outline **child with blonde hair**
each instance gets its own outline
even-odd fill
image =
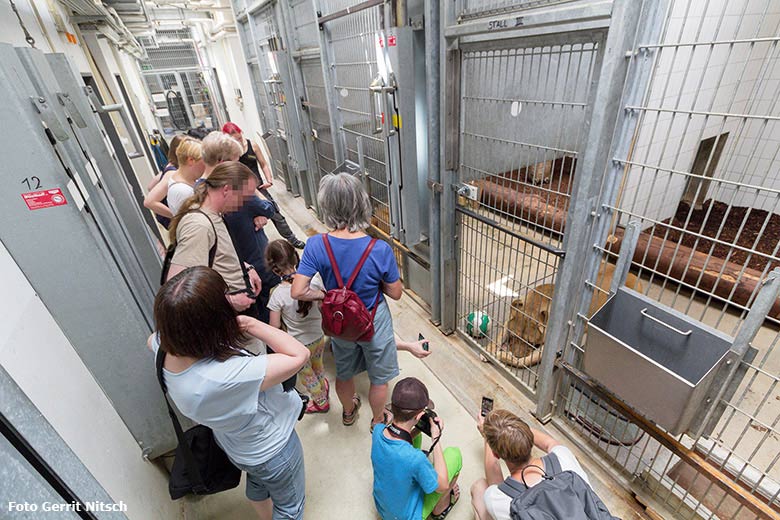
[[[299,256],[293,245],[284,240],[278,239],[269,243],[265,252],[266,263],[269,270],[281,277],[281,282],[273,291],[267,306],[270,312],[270,325],[280,329],[283,321],[289,334],[308,347],[311,353],[310,358],[298,374],[299,381],[311,396],[305,413],[327,413],[329,409],[329,384],[324,372],[323,356],[326,340],[321,327],[322,318],[318,306],[309,301],[300,301],[293,299],[290,292],[299,262]]]

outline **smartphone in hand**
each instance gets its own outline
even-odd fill
[[[481,416],[484,417],[493,409],[494,401],[492,398],[486,397],[483,396],[481,406]]]
[[[418,335],[418,341],[425,341],[422,346],[423,350],[427,351],[425,352],[429,351],[429,344],[427,340],[426,342],[424,337],[420,332]]]

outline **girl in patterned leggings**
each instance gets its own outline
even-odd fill
[[[311,302],[294,300],[291,296],[290,289],[299,261],[299,255],[292,245],[284,240],[273,240],[266,248],[265,256],[267,267],[274,273],[281,277],[282,281],[273,291],[267,306],[270,312],[270,326],[281,328],[283,322],[289,334],[302,343],[311,351],[310,359],[298,374],[298,380],[304,386],[311,396],[306,413],[326,413],[329,409],[329,383],[324,374],[323,353],[326,341],[321,328],[321,315],[318,307]]]

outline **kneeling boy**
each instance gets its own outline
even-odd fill
[[[371,455],[374,477],[374,498],[377,509],[384,520],[425,520],[430,514],[434,520],[444,519],[459,497],[457,478],[462,467],[461,451],[457,448],[449,447],[443,450],[438,440],[443,429],[442,418],[430,419],[431,437],[435,443],[432,453],[433,465],[420,449],[422,438],[414,427],[425,414],[426,408],[432,408],[427,389],[423,383],[415,378],[410,377],[397,382],[392,394],[391,407],[393,422],[389,425],[377,424],[373,430]]]

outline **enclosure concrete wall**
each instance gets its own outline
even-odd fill
[[[780,135],[777,135],[776,127],[761,120],[755,119],[745,123],[735,145],[731,162],[725,166],[724,178],[773,190],[780,190],[780,157],[778,153],[780,146]],[[749,66],[754,75],[749,75],[752,81],[746,112],[755,115],[770,115],[774,117],[780,117],[780,100],[777,95],[780,90],[780,54],[776,45],[766,42],[756,44]],[[777,195],[743,188],[734,198],[734,205],[752,206],[780,214]],[[776,31],[780,21],[780,3],[770,2],[771,12],[767,13],[758,32],[759,36],[776,36]],[[719,200],[727,200],[733,195],[725,187]]]
[[[780,67],[775,46],[767,43],[663,48],[654,73],[647,106],[665,111],[647,111],[637,136],[632,161],[649,167],[632,166],[624,185],[621,206],[632,212],[658,221],[673,217],[687,184],[687,176],[670,174],[668,170],[690,173],[700,141],[729,132],[728,138],[713,178],[780,189],[780,177],[768,175],[780,166],[776,154],[778,137],[769,135],[764,121],[706,114],[719,113],[762,115],[777,114],[776,96]],[[780,19],[780,5],[772,2],[767,13],[767,3],[753,0],[719,0],[711,2],[690,2],[675,2],[663,43],[672,44],[773,36]],[[736,205],[744,205],[772,210],[778,201],[776,197],[713,181],[705,197]],[[645,222],[644,227],[652,226],[652,222]]]
[[[462,91],[465,102],[462,110],[463,132],[470,138],[462,140],[463,152],[475,169],[467,174],[471,178],[480,178],[491,172],[502,173],[570,155],[578,150],[583,137],[579,132],[566,130],[581,128],[587,102],[588,83],[592,73],[588,57],[594,50],[591,44],[542,45],[531,47],[504,50],[470,51],[464,48]],[[512,145],[512,153],[507,153],[507,144]]]

